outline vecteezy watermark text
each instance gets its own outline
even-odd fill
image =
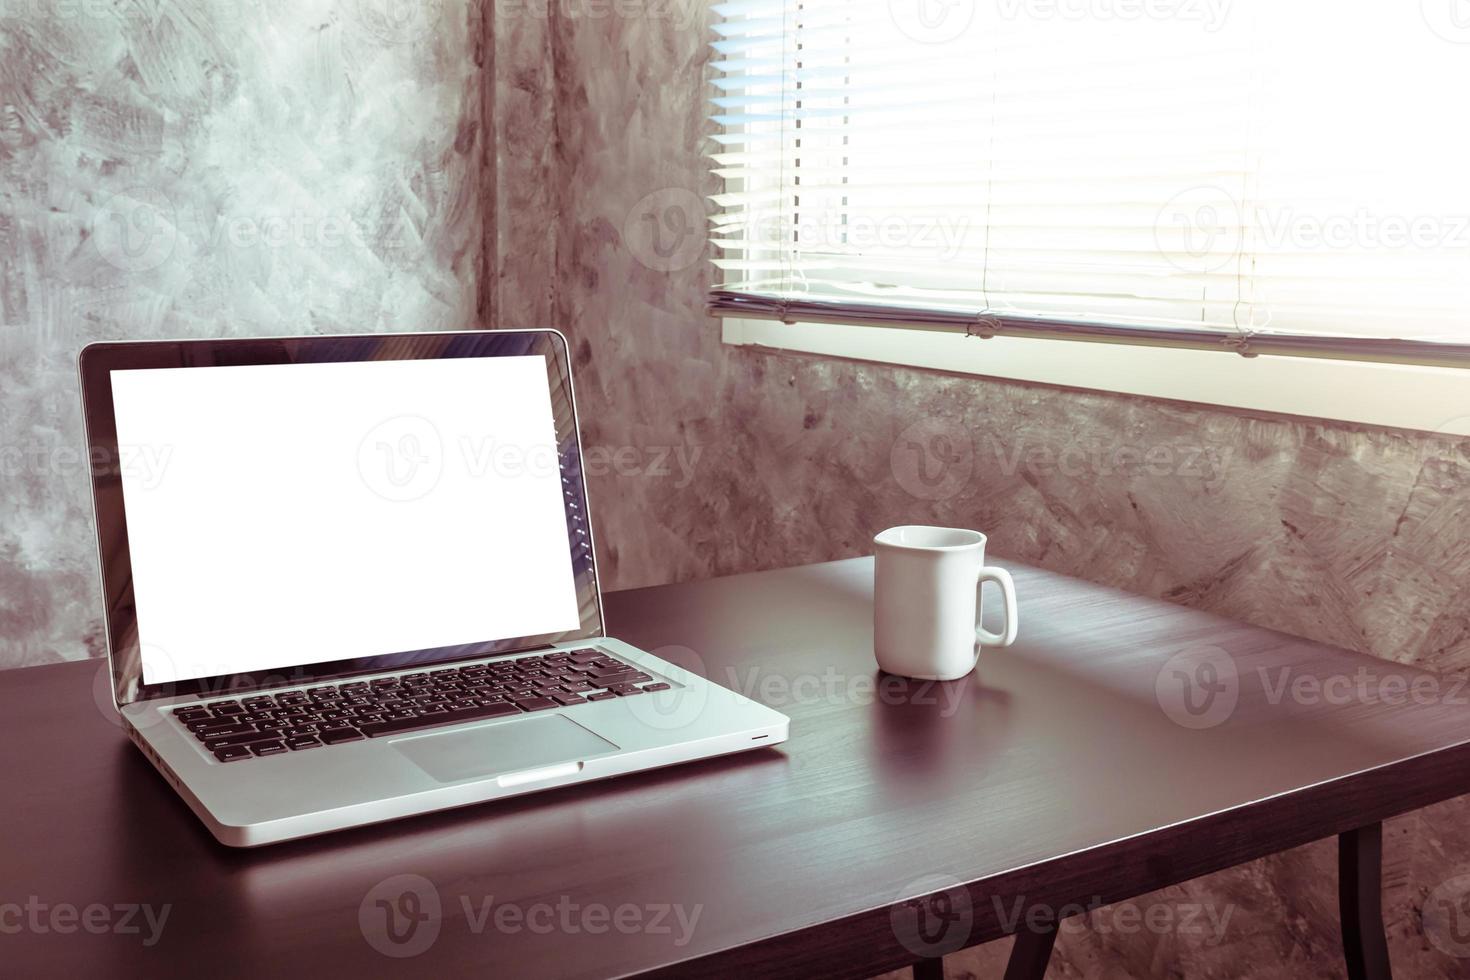
[[[460,436],[447,440],[433,422],[422,417],[404,415],[387,419],[367,432],[358,446],[357,461],[360,479],[369,490],[387,500],[402,502],[417,500],[432,492],[449,469],[467,479],[506,478],[554,479],[571,463],[559,445],[550,441],[526,443],[487,436]],[[704,449],[699,446],[622,446],[594,445],[583,448],[581,472],[590,477],[613,475],[622,478],[674,479],[679,490],[689,485]]]
[[[1009,902],[995,895],[991,900],[998,920],[1007,933],[1022,929],[1039,932],[1055,928],[1063,932],[1091,932],[1096,934],[1131,935],[1143,933],[1198,936],[1206,946],[1217,946],[1223,941],[1235,907],[1228,904],[1222,907],[1210,903],[1158,902],[1142,905],[1130,901],[1106,905],[1099,895],[1089,901],[1055,906],[1027,903],[1023,896]]]
[[[1210,488],[1223,479],[1234,457],[1235,447],[1162,441],[1151,444],[1116,442],[1108,440],[1036,443],[1023,434],[1004,438],[990,434],[975,442],[964,420],[929,417],[910,425],[896,437],[890,452],[890,468],[898,485],[918,499],[943,501],[969,488],[975,477],[1026,475],[1035,478],[1145,477],[1195,480]]]
[[[1185,649],[1166,660],[1156,675],[1156,699],[1163,712],[1179,726],[1195,730],[1215,728],[1229,720],[1238,705],[1246,679],[1255,679],[1266,702],[1272,705],[1290,704],[1304,707],[1360,705],[1364,706],[1445,705],[1461,707],[1470,705],[1470,679],[1463,675],[1436,675],[1393,668],[1392,664],[1358,666],[1355,670],[1326,673],[1307,673],[1289,665],[1274,667],[1261,666],[1242,675],[1234,657],[1220,647],[1202,644]]]
[[[153,947],[160,939],[172,908],[171,904],[154,905],[146,903],[92,903],[80,906],[69,902],[49,903],[32,894],[23,902],[0,902],[0,934],[73,935],[80,932],[96,935],[140,935],[143,947]]]
[[[154,489],[162,482],[173,453],[173,445],[120,445],[115,452],[96,447],[86,451],[73,447],[48,444],[0,446],[0,477],[9,478],[28,476],[48,478],[67,477],[83,473],[90,475],[119,475],[127,477],[131,484],[146,489]]]
[[[529,933],[538,936],[615,934],[661,937],[678,949],[691,943],[704,905],[689,906],[678,903],[618,903],[580,902],[564,895],[553,901],[522,902],[497,901],[493,894],[477,895],[465,893],[456,897],[465,927],[472,935]],[[359,925],[365,940],[378,952],[396,959],[423,954],[437,939],[444,924],[443,902],[436,886],[424,876],[403,873],[384,880],[368,891],[359,907]]]
[[[679,30],[688,29],[698,21],[702,0],[493,0],[494,14],[499,24],[516,17],[545,21],[554,13],[565,21],[639,20],[667,22]]]
[[[935,707],[941,717],[952,717],[970,695],[970,676],[949,682],[919,680],[869,672],[848,674],[829,666],[821,673],[786,674],[754,667],[743,670],[728,667],[724,685],[768,706],[781,707],[801,704],[866,705],[877,703],[889,705],[905,704]]]
[[[1258,668],[1266,699],[1275,706],[1286,701],[1305,706],[1321,705],[1342,706],[1351,704],[1399,706],[1413,704],[1422,706],[1439,704],[1462,706],[1470,705],[1470,693],[1466,689],[1470,679],[1464,676],[1420,674],[1411,676],[1363,667],[1350,674],[1333,674],[1326,676],[1296,672],[1290,666],[1276,669]]]

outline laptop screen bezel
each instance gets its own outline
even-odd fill
[[[582,463],[582,453],[567,343],[559,331],[540,329],[175,341],[107,342],[88,345],[78,359],[96,525],[107,644],[116,702],[120,707],[137,701],[193,695],[209,697],[517,653],[565,642],[597,638],[605,633]],[[123,455],[119,450],[111,382],[112,372],[137,369],[391,361],[528,355],[544,357],[555,426],[580,624],[575,630],[360,657],[340,658],[247,674],[223,674],[163,684],[144,684],[122,484]]]

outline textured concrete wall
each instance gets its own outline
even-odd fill
[[[474,324],[483,234],[480,208],[483,27],[480,0],[0,0],[0,667],[100,653],[99,602],[74,365],[79,348],[100,339],[460,328]]]
[[[526,84],[511,83],[518,139],[533,155],[514,165],[551,179],[530,209],[512,208],[497,225],[501,253],[554,256],[550,281],[500,283],[499,322],[516,326],[560,316],[578,350],[580,403],[590,444],[624,452],[625,463],[592,479],[603,574],[623,587],[864,554],[873,533],[895,523],[930,522],[987,529],[999,554],[1400,661],[1453,672],[1470,668],[1470,442],[724,346],[702,308],[709,277],[698,235],[713,182],[706,173],[705,10],[649,3],[616,13],[569,5],[496,51],[523,61]],[[1128,929],[1107,912],[1064,932],[1052,977],[1340,978],[1333,845],[1322,843],[1129,903],[1137,912],[1198,907],[1229,918],[1223,936],[1202,928]],[[1450,957],[1427,940],[1421,922],[1431,890],[1470,867],[1470,806],[1453,802],[1394,821],[1387,830],[1385,906],[1398,976],[1428,978],[1470,976],[1470,960]],[[998,976],[1003,943],[956,957],[951,969]],[[650,465],[658,455],[693,460],[689,474]],[[1152,466],[1128,461],[1152,449]]]

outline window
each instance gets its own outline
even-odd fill
[[[716,265],[722,277],[710,305],[721,316],[917,327],[971,335],[1091,341],[1461,367],[1470,365],[1470,141],[1455,106],[1470,86],[1470,20],[1456,20],[1451,0],[1338,4],[1271,0],[733,0],[717,6],[714,167],[726,182],[711,221]]]

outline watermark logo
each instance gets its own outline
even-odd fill
[[[444,470],[444,449],[438,429],[429,420],[416,416],[400,416],[384,421],[367,434],[360,444],[358,452],[359,473],[365,486],[384,499],[395,502],[408,502],[423,498],[437,486]]]
[[[1470,414],[1466,414],[1447,419],[1433,429],[1435,434],[1452,438],[1470,438]]]
[[[693,266],[704,255],[706,243],[706,214],[703,199],[690,189],[676,187],[657,190],[642,197],[627,214],[622,229],[623,242],[638,261],[655,272],[678,272]]]
[[[1224,188],[1214,185],[1191,188],[1171,198],[1158,213],[1155,222],[1155,241],[1160,253],[1172,264],[1185,271],[1218,271],[1237,258],[1244,247],[1244,213],[1241,204]]]
[[[945,875],[929,875],[911,882],[900,892],[901,897],[919,893],[919,898],[899,898],[890,909],[890,923],[895,936],[903,947],[917,957],[936,958],[958,951],[966,946],[974,926],[974,910],[968,889],[956,879]]]
[[[229,672],[229,664],[205,665],[181,660],[159,645],[144,641],[139,643],[138,662],[143,665],[143,682],[147,684],[172,683],[180,679],[221,675]],[[99,663],[92,685],[93,700],[101,716],[111,724],[120,728],[125,724],[116,704],[115,683],[110,658],[103,657]],[[128,724],[142,732],[166,721],[170,716],[168,710],[162,708],[129,713]]]
[[[977,7],[976,0],[889,0],[889,11],[891,19],[901,32],[913,41],[924,44],[944,44],[957,39],[969,29],[975,19]]]
[[[439,892],[430,880],[416,874],[401,874],[386,879],[370,889],[360,904],[358,918],[361,933],[370,946],[383,955],[395,958],[410,958],[423,954],[437,941],[442,924],[442,912]]]
[[[1420,0],[1421,13],[1425,22],[1436,35],[1449,42],[1459,44],[1470,44],[1470,0]]]
[[[667,690],[648,692],[624,700],[633,716],[648,727],[660,731],[671,731],[685,728],[697,721],[707,709],[709,700],[709,685],[701,683],[688,683],[708,676],[705,664],[696,651],[683,646],[663,646],[652,651],[653,655],[673,665],[677,670],[669,679],[673,682]]]
[[[407,44],[418,40],[429,34],[441,17],[444,0],[354,0],[360,21],[369,32],[388,44]]]
[[[124,723],[116,703],[115,686],[110,659],[104,657],[100,662],[92,684],[93,700],[101,716],[110,724],[122,729]],[[164,711],[151,710],[137,713],[128,720],[138,730],[145,730],[162,722],[167,717]],[[158,648],[145,645],[143,655],[151,664],[157,657],[168,663],[167,659]]]
[[[1470,958],[1470,874],[1462,874],[1439,884],[1426,898],[1422,912],[1423,928],[1426,936],[1435,947],[1447,954],[1459,958]]]
[[[1184,728],[1199,730],[1212,728],[1224,723],[1231,717],[1238,703],[1240,692],[1239,674],[1234,660],[1222,647],[1202,645],[1189,648],[1173,656],[1165,663],[1156,676],[1155,692],[1158,704],[1169,719]]]
[[[909,426],[898,435],[890,450],[890,466],[896,483],[916,499],[934,501],[949,499],[961,491],[970,481],[974,467],[974,447],[967,430],[960,423],[938,418],[926,418]]]
[[[136,186],[114,195],[94,213],[90,228],[92,240],[104,261],[123,272],[140,273],[157,269],[172,257],[179,238],[177,212],[168,196],[155,188]]]
[[[455,919],[473,936],[530,934],[539,936],[604,935],[608,933],[663,938],[679,949],[691,942],[704,906],[663,903],[609,905],[602,903],[580,903],[565,894],[553,901],[526,903],[497,901],[493,894],[458,894],[459,915]],[[382,881],[369,890],[359,905],[359,926],[363,937],[374,950],[390,958],[405,959],[421,955],[435,944],[444,926],[443,901],[434,883],[417,874],[399,874]]]
[[[1343,208],[1339,210],[1302,210],[1287,206],[1245,206],[1233,195],[1220,186],[1200,186],[1175,195],[1156,215],[1155,236],[1158,251],[1173,265],[1188,272],[1219,271],[1244,254],[1247,243],[1253,251],[1302,253],[1327,251],[1470,252],[1470,215],[1381,213],[1365,207]]]

